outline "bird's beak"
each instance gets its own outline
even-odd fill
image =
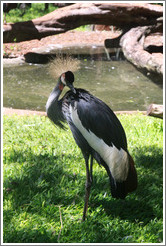
[[[71,90],[75,95],[76,93],[76,91],[73,85],[71,84],[67,84],[67,85]]]

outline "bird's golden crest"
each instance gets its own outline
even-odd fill
[[[55,79],[59,78],[61,75],[62,74],[68,71],[72,71],[73,73],[77,71],[80,67],[80,61],[71,57],[70,55],[66,55],[65,57],[62,55],[57,55],[55,59],[50,62],[48,69],[49,74]]]

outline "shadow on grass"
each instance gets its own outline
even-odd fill
[[[156,147],[156,145],[152,145],[148,147],[146,146],[142,147],[144,148],[137,149],[135,158],[135,162],[137,167],[142,167],[147,168],[153,171],[157,174],[161,175],[163,171],[163,149]]]
[[[32,155],[31,151],[25,154],[21,152],[17,152],[13,161],[26,162],[30,164],[24,166],[21,171],[22,175],[14,179],[10,178],[5,180],[4,184],[8,189],[9,192],[15,190],[20,189],[22,195],[24,188],[27,194],[26,185],[33,189],[33,194],[40,192],[47,191],[45,190],[54,187],[52,199],[60,202],[62,198],[60,189],[64,186],[74,185],[74,181],[77,179],[82,181],[80,189],[83,189],[84,194],[84,188],[85,176],[80,175],[79,173],[75,174],[69,168],[64,170],[64,166],[69,165],[65,162],[70,159],[71,160],[76,161],[76,157],[73,155],[69,155],[67,156],[63,154],[54,156],[49,154],[39,155]],[[162,195],[162,189],[160,194],[159,192],[157,195],[153,189],[149,194],[149,189],[152,185],[161,186],[162,177],[163,169],[163,157],[160,149],[156,149],[155,145],[150,147],[151,148],[138,149],[136,153],[140,153],[135,156],[135,160],[138,176],[138,187],[136,193],[139,198],[143,198],[149,201],[149,195],[152,197],[158,195],[158,196]],[[105,180],[101,181],[101,185],[100,183],[96,183],[96,179],[94,179],[92,189],[94,189],[99,193],[103,191],[103,187]],[[74,196],[68,197],[64,200],[69,204],[74,198]],[[59,185],[58,181],[60,183],[63,176],[67,181]],[[140,167],[142,172],[140,174],[139,172]],[[42,180],[46,183],[42,185]],[[118,203],[123,200],[117,200]],[[117,199],[113,199],[114,203]],[[19,198],[19,196],[17,192],[16,194]],[[17,201],[17,196],[15,198]],[[58,186],[58,189],[55,188]],[[100,173],[97,174],[100,175]]]
[[[146,224],[151,220],[155,218],[162,218],[163,198],[163,179],[162,181],[163,173],[163,160],[162,149],[158,148],[155,146],[150,146],[149,148],[145,147],[137,150],[137,155],[135,156],[135,160],[138,178],[138,186],[136,191],[132,193],[128,194],[125,200],[117,199],[105,200],[107,199],[94,200],[92,196],[90,201],[91,201],[90,205],[93,207],[97,207],[102,205],[105,211],[108,215],[112,215],[114,217],[118,217],[123,220],[137,221]],[[95,182],[95,178],[93,184],[92,190],[94,186],[97,194],[98,193],[102,192],[102,187],[104,187],[104,182],[101,186]],[[153,208],[158,207],[157,211]]]
[[[64,165],[67,165],[66,160],[69,159],[73,159],[75,162],[75,156],[70,155],[66,157],[67,156],[62,155],[50,156],[49,154],[41,155],[34,155],[30,152],[25,155],[20,152],[16,152],[17,158],[17,163],[19,158],[20,162],[28,163],[25,164],[21,171],[22,174],[17,177],[13,178],[10,177],[5,180],[4,185],[7,189],[6,188],[6,193],[15,192],[14,196],[15,208],[25,203],[29,203],[32,199],[35,194],[47,194],[49,189],[51,193],[48,203],[54,203],[56,200],[56,203],[70,204],[73,200],[75,198],[74,194],[68,196],[66,192],[62,191],[64,187],[68,188],[75,185],[74,184],[75,179],[84,179],[79,174],[75,174],[70,171],[70,165],[67,172],[64,169]],[[20,197],[20,193],[22,196],[24,197]]]
[[[41,155],[32,155],[31,151],[25,153],[17,152],[14,158],[18,162],[27,164],[22,167],[21,173],[23,174],[18,177],[6,179],[4,183],[5,190],[3,195],[6,197],[10,196],[12,200],[14,210],[18,212],[28,203],[27,212],[38,214],[40,214],[40,208],[44,200],[47,206],[62,204],[66,206],[70,205],[74,202],[79,203],[83,203],[85,186],[84,187],[85,177],[79,173],[73,174],[70,167],[66,170],[67,160],[77,161],[75,155],[57,155],[55,156],[47,154]],[[162,218],[162,154],[162,150],[155,146],[151,146],[135,150],[135,160],[138,176],[138,189],[133,193],[129,194],[126,200],[118,200],[111,198],[111,193],[107,199],[99,197],[98,194],[102,193],[105,188],[110,192],[110,188],[109,186],[107,174],[99,179],[100,173],[94,175],[94,181],[93,183],[89,206],[89,216],[92,209],[95,210],[99,207],[102,206],[106,214],[112,218],[118,217],[122,220],[127,220],[133,222],[142,223],[146,224],[155,218]],[[34,230],[34,239],[27,242],[53,242],[47,234],[38,235],[40,232]],[[4,218],[9,223],[12,218],[9,213],[4,213]],[[75,191],[76,181],[78,181],[77,185],[80,192]],[[26,235],[31,232],[27,229]],[[53,214],[48,214],[52,219]],[[154,209],[158,205],[158,210]],[[22,232],[17,231],[17,234]],[[100,180],[97,183],[96,180]]]

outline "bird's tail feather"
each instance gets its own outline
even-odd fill
[[[129,154],[129,170],[127,178],[125,182],[125,188],[127,193],[131,192],[135,190],[136,190],[138,181],[137,180],[137,173],[135,167],[134,161],[132,157]]]
[[[113,175],[108,175],[110,176],[111,192],[112,196],[115,198],[119,198],[124,199],[128,193],[134,191],[137,187],[137,175],[136,170],[134,164],[134,162],[131,156],[129,154],[129,168],[128,175],[126,180],[122,182],[118,182],[111,176]]]

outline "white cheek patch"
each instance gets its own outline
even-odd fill
[[[121,148],[119,151],[112,143],[113,146],[109,146],[101,139],[96,136],[93,132],[86,130],[82,124],[78,116],[77,111],[77,110],[73,108],[70,104],[70,109],[71,115],[73,122],[82,134],[92,148],[98,153],[108,166],[111,172],[111,173],[115,180],[121,182],[126,180],[127,178],[129,166],[128,153]]]
[[[66,84],[65,77],[62,75],[61,77],[61,81],[65,86]]]

